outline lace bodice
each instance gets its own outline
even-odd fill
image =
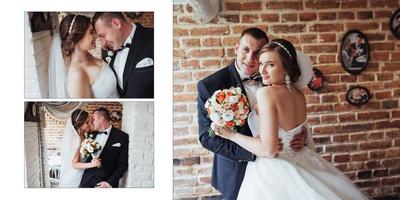
[[[112,70],[107,64],[108,63],[103,63],[102,69],[101,70],[98,76],[93,84],[91,88],[94,96],[96,98],[118,98],[117,86],[116,78]]]

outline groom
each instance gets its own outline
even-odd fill
[[[243,92],[247,96],[251,109],[255,109],[256,101],[256,90],[262,86],[258,72],[258,60],[257,58],[259,50],[268,42],[268,38],[264,31],[257,28],[249,28],[242,32],[240,39],[235,48],[236,58],[230,65],[218,71],[202,80],[198,82],[198,113],[199,139],[203,147],[215,153],[214,156],[212,178],[211,184],[222,193],[223,199],[233,200],[236,199],[246,170],[247,162],[255,160],[255,155],[233,142],[217,136],[213,137],[209,137],[208,132],[211,123],[207,111],[204,106],[206,101],[216,90],[225,89],[232,87],[241,87]],[[291,147],[296,150],[302,149],[305,143],[308,134],[304,132],[295,136],[295,138],[291,143]],[[237,131],[241,134],[252,136],[247,122]]]
[[[118,12],[96,12],[92,20],[92,23],[103,46],[112,49],[114,53],[109,64],[113,71],[117,79],[117,87],[120,97],[127,98],[154,98],[154,32],[152,28],[146,28],[138,23],[132,24],[128,22],[122,13]]]
[[[120,178],[123,176],[128,167],[128,148],[129,138],[127,134],[120,130],[113,127],[110,123],[109,111],[102,107],[95,110],[93,114],[93,129],[96,135],[95,139],[101,146],[99,159],[101,160],[101,167],[86,169],[81,180],[80,187],[83,188],[105,188],[118,187]]]

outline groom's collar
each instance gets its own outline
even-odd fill
[[[122,46],[126,46],[125,45],[132,42],[133,41],[133,37],[137,27],[137,25],[132,23],[132,29],[128,37],[125,41]]]
[[[112,127],[112,126],[111,124],[108,128],[102,131],[99,132],[103,132],[106,131],[107,133],[107,135],[109,135],[111,131]]]
[[[238,73],[241,80],[243,80],[243,79],[251,77],[251,76],[250,76],[246,74],[242,71],[241,70],[237,64],[237,60],[235,58],[234,63],[234,65],[236,70]],[[254,76],[258,73],[256,71],[256,73],[252,75],[253,76]]]

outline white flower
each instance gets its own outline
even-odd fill
[[[111,57],[105,57],[106,62],[110,63],[111,61]]]
[[[225,121],[221,119],[222,120],[219,120],[215,122],[217,126],[218,125],[219,127],[223,127],[227,124],[226,123]]]
[[[230,96],[229,101],[229,103],[233,104],[238,102],[239,100],[238,96]]]
[[[228,110],[222,114],[222,119],[225,121],[229,121],[233,120],[234,116],[234,114],[232,110]]]
[[[242,89],[240,87],[236,87],[238,88],[235,88],[237,93],[237,95],[241,95],[242,93]]]
[[[107,54],[108,56],[112,57],[113,56],[113,52],[112,51],[108,51]]]
[[[215,112],[212,112],[210,115],[211,122],[212,121],[216,121],[220,120],[221,116],[220,117],[219,113]]]

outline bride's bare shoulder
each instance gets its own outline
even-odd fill
[[[88,78],[86,71],[80,66],[78,65],[71,65],[68,70],[68,80],[71,81],[82,81],[84,79]]]
[[[262,87],[257,90],[257,98],[263,97],[264,98],[268,98],[274,96],[274,94],[276,94],[279,90],[280,89],[272,86],[264,86],[266,87]]]

